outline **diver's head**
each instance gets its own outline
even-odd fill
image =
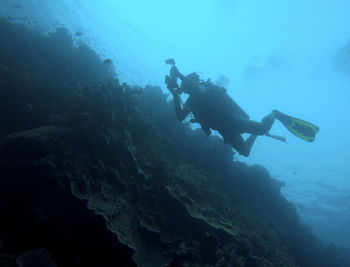
[[[200,80],[199,75],[195,72],[189,74],[185,77],[190,81],[193,83],[198,84],[199,84]]]
[[[198,92],[198,87],[200,83],[200,79],[198,74],[195,72],[192,73],[186,76],[186,78],[183,82],[181,88],[184,93],[191,94],[196,92],[197,90]]]

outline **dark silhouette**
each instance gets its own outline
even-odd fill
[[[267,135],[273,124],[276,118],[276,111],[273,111],[263,118],[261,122],[250,120],[247,114],[227,93],[225,88],[213,84],[210,80],[206,81],[200,80],[198,73],[192,73],[186,76],[179,72],[173,60],[167,60],[166,63],[173,65],[170,72],[170,76],[166,76],[167,87],[173,96],[176,115],[178,120],[183,121],[191,112],[195,118],[190,121],[199,123],[208,137],[211,133],[211,129],[219,132],[224,139],[224,143],[228,143],[243,156],[248,156],[258,135]],[[182,105],[180,97],[181,92],[189,95],[185,103]],[[241,135],[247,133],[251,134],[245,141]],[[177,83],[177,78],[181,79],[181,87]]]

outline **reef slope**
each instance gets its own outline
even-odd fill
[[[3,35],[0,41],[0,110],[1,114],[0,141],[0,266],[7,266],[151,266],[345,266],[346,262],[340,261],[335,248],[323,245],[299,220],[296,210],[280,193],[281,183],[271,177],[263,166],[256,165],[250,166],[233,160],[234,154],[217,136],[208,138],[199,130],[191,130],[188,124],[177,123],[172,106],[160,88],[155,86],[131,87],[118,81],[111,66],[107,66],[88,46],[76,42],[66,29],[59,29],[47,36],[1,19],[0,28]]]

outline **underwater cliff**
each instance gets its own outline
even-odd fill
[[[192,130],[188,124],[181,124],[176,120],[172,104],[159,86],[130,86],[117,80],[118,66],[109,65],[85,44],[78,41],[63,27],[47,35],[3,19],[0,22],[0,118],[0,266],[222,266],[349,266],[338,254],[335,247],[321,243],[299,219],[295,207],[284,198],[280,191],[282,184],[273,178],[263,166],[257,165],[250,166],[234,160],[234,152],[217,137],[207,137],[199,130]]]

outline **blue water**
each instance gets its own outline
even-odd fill
[[[46,32],[63,25],[73,32],[82,32],[77,38],[85,41],[98,51],[102,58],[111,58],[114,62],[121,81],[133,84],[152,84],[164,86],[164,76],[170,69],[164,63],[164,59],[171,57],[175,58],[178,68],[184,73],[196,71],[205,79],[210,78],[214,81],[221,75],[229,78],[228,91],[253,119],[259,120],[273,109],[278,109],[288,114],[305,119],[319,125],[321,129],[314,143],[306,143],[293,136],[276,122],[270,133],[286,136],[288,144],[265,137],[259,137],[249,158],[237,157],[249,164],[259,163],[268,168],[272,176],[286,183],[283,194],[296,205],[303,221],[310,225],[321,239],[339,246],[350,248],[350,163],[350,130],[350,76],[343,73],[336,64],[339,51],[350,39],[350,2],[346,0],[325,0],[313,1],[291,0],[194,0],[190,1],[142,0],[115,1],[111,0],[58,0],[54,1],[40,0],[0,0],[0,16],[7,16],[16,21],[28,24]]]

